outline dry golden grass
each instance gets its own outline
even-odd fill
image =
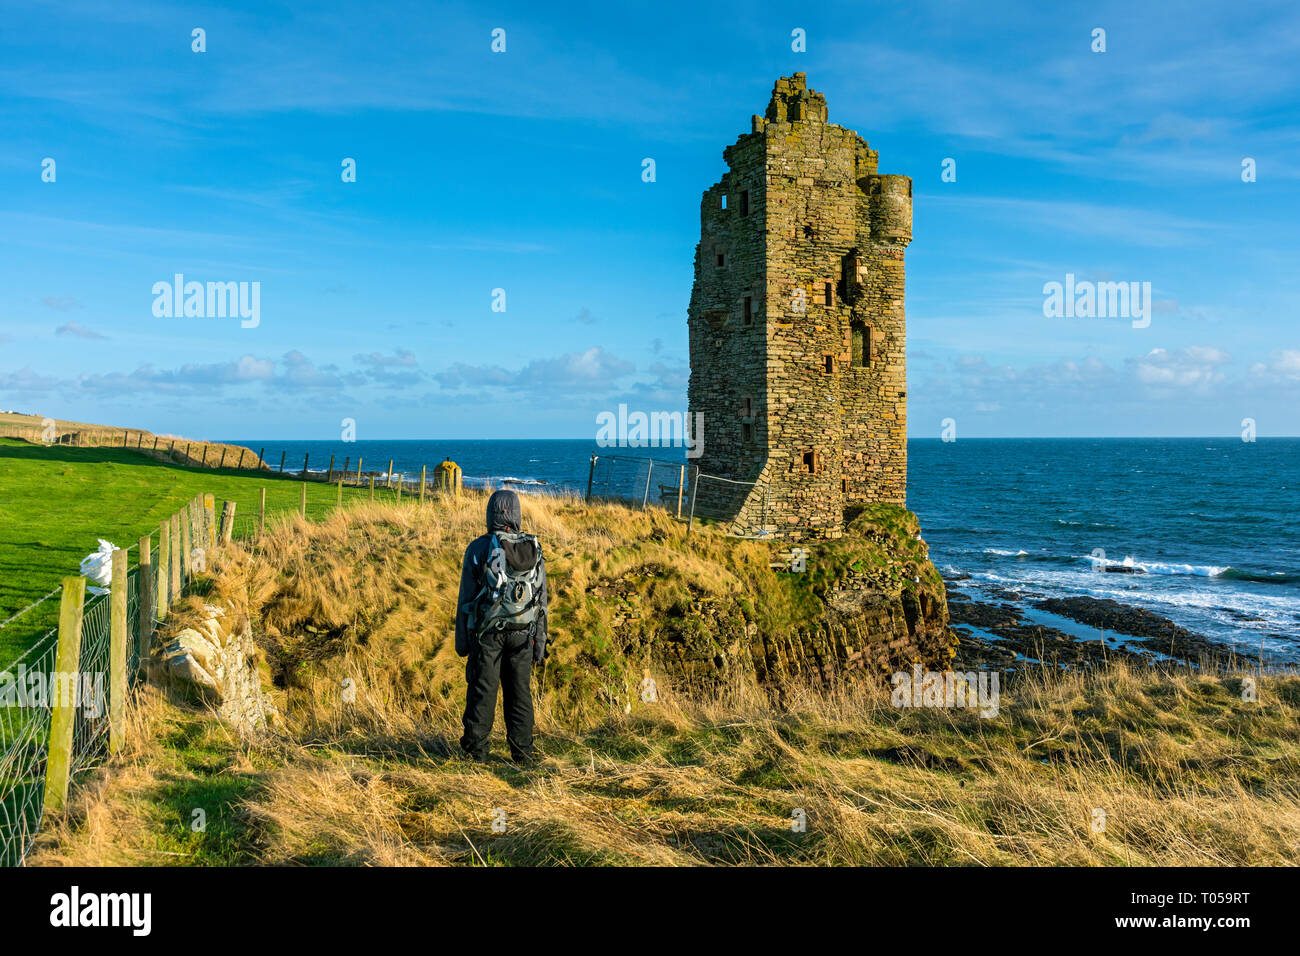
[[[999,714],[987,720],[968,710],[896,709],[885,687],[852,684],[825,691],[790,686],[776,709],[765,692],[741,682],[706,695],[661,684],[658,702],[640,703],[617,669],[601,670],[585,640],[618,605],[598,606],[591,592],[663,560],[665,588],[684,576],[717,597],[748,594],[767,571],[763,548],[702,534],[685,553],[680,528],[663,515],[529,498],[525,524],[543,535],[556,588],[558,663],[589,674],[542,698],[537,712],[541,765],[525,769],[500,759],[478,766],[456,756],[464,675],[448,633],[461,548],[482,526],[482,497],[420,509],[361,508],[313,525],[287,518],[255,550],[229,550],[216,587],[245,589],[277,675],[286,722],[281,733],[254,741],[239,741],[211,715],[182,710],[149,691],[135,714],[129,751],[79,791],[71,812],[48,829],[31,863],[148,864],[525,865],[536,864],[755,865],[1294,865],[1300,862],[1300,675],[1137,668],[1118,663],[1087,672],[1031,669],[1003,685]],[[1242,681],[1257,680],[1258,701],[1243,701]],[[206,832],[190,828],[195,808],[207,811]],[[355,680],[356,702],[343,702],[342,680]]]
[[[1293,865],[1300,861],[1300,762],[1297,757],[1300,678],[1263,677],[1258,704],[1241,702],[1237,677],[1137,672],[1115,664],[1102,672],[1034,674],[1003,697],[1000,717],[892,708],[885,693],[861,688],[838,695],[792,694],[778,714],[757,702],[699,702],[673,695],[630,716],[618,713],[580,732],[540,722],[541,766],[522,770],[502,760],[479,766],[451,756],[458,728],[454,708],[416,725],[402,709],[372,708],[365,719],[307,722],[286,738],[241,743],[210,716],[181,712],[153,697],[138,712],[131,751],[80,791],[72,812],[44,835],[32,864],[254,863],[361,865],[505,864],[1084,865]],[[194,808],[208,811],[208,834],[187,831]],[[806,833],[791,829],[795,810],[805,812]],[[1105,811],[1104,833],[1093,829],[1097,809]]]

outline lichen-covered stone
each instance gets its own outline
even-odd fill
[[[252,733],[263,729],[279,715],[262,689],[251,625],[246,612],[231,614],[220,605],[204,604],[197,618],[175,631],[151,656],[149,670],[151,679],[168,688],[182,700],[210,707],[243,733]]]

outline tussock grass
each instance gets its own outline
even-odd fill
[[[1084,671],[1027,668],[1003,686],[998,716],[985,720],[971,710],[897,709],[885,685],[862,681],[822,688],[786,686],[777,707],[767,692],[742,681],[705,690],[660,682],[658,701],[642,703],[634,692],[644,659],[607,643],[612,621],[633,605],[652,616],[682,599],[751,600],[775,627],[804,597],[769,572],[765,547],[702,533],[688,547],[668,516],[558,499],[525,501],[525,524],[544,536],[554,589],[556,654],[543,681],[538,713],[539,766],[521,769],[507,761],[498,723],[495,760],[477,765],[457,756],[464,666],[451,647],[450,623],[462,547],[482,527],[482,496],[420,508],[358,507],[314,525],[284,517],[257,550],[228,549],[214,587],[242,589],[286,720],[277,734],[240,741],[211,715],[182,710],[148,690],[134,719],[129,750],[78,791],[72,809],[43,835],[32,864],[577,865],[1279,865],[1300,863],[1300,675],[1185,667],[1139,668],[1118,662]],[[207,810],[207,832],[191,831],[193,809]],[[1243,701],[1244,679],[1257,681],[1258,701]],[[354,682],[356,702],[342,700],[347,678]]]

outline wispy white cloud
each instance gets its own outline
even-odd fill
[[[70,321],[58,327],[54,330],[56,335],[62,336],[66,335],[84,339],[101,340],[109,337],[86,327],[75,321]]]

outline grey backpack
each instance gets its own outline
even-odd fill
[[[467,623],[470,630],[480,633],[494,628],[500,630],[523,630],[529,628],[538,616],[537,602],[543,561],[540,544],[536,536],[517,532],[496,531],[492,533],[489,549],[483,568],[483,582],[478,595],[464,606],[468,616]]]

